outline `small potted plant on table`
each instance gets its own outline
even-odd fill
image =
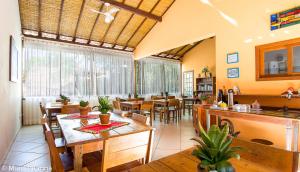
[[[110,114],[107,112],[112,109],[112,107],[107,97],[98,97],[99,107],[98,105],[98,110],[101,112],[100,117],[100,121],[102,125],[106,125],[109,124],[110,120]]]
[[[61,100],[64,105],[67,105],[70,99],[66,96],[62,95],[60,95]]]
[[[80,106],[79,111],[80,109],[80,115],[85,116],[87,116],[89,111],[89,105],[88,107],[89,103],[90,102],[81,100],[80,102]]]
[[[200,97],[201,103],[202,105],[206,105],[209,98],[207,95],[201,95]]]
[[[221,129],[217,126],[213,124],[207,133],[200,125],[200,138],[193,138],[193,140],[199,143],[199,144],[192,154],[202,161],[198,165],[198,172],[235,172],[234,168],[228,160],[231,158],[235,158],[239,159],[240,155],[236,151],[242,149],[239,147],[230,147],[232,142],[232,138],[229,134],[229,128],[227,124]]]

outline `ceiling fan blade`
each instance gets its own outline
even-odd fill
[[[108,13],[112,14],[118,12],[120,10],[117,8],[113,8],[109,10]]]
[[[92,9],[89,10],[92,11],[92,12],[101,14],[105,15],[105,13]]]

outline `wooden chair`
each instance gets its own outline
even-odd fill
[[[44,126],[46,129],[45,133],[50,152],[51,167],[53,172],[60,172],[69,171],[73,171],[74,166],[73,155],[71,152],[59,153],[59,152],[56,147],[53,134],[50,129],[47,123],[45,123]],[[90,157],[92,157],[88,155],[84,155],[83,158],[83,164],[88,165],[90,164],[88,163],[85,162],[91,162]],[[96,158],[91,164],[96,164],[97,162]],[[84,172],[88,172],[87,168],[83,168],[83,170]]]
[[[140,114],[133,113],[132,115],[132,119],[138,122],[145,124],[147,124],[148,117]]]
[[[169,110],[168,108],[169,112],[169,116],[172,112],[173,118],[174,121],[176,118],[176,122],[178,118],[179,120],[180,110],[180,101],[177,99],[170,99],[169,102],[168,106]]]
[[[51,122],[47,120],[51,128],[54,126],[51,124],[56,124],[56,127],[58,127],[57,122],[56,114],[54,113],[52,113],[50,118]],[[40,103],[41,117],[42,119],[45,114],[46,116],[47,118],[48,116],[48,115],[45,108],[42,103],[41,101]]]
[[[92,166],[87,166],[90,171],[112,172],[112,171],[116,172],[125,171],[132,168],[136,166],[142,165],[143,163],[147,163],[151,161],[151,154],[152,150],[151,150],[153,138],[153,132],[152,130],[146,131],[138,133],[127,135],[110,138],[104,141],[101,162]],[[139,161],[142,160],[142,163]],[[127,141],[130,140],[130,142]]]
[[[79,113],[80,112],[79,109],[79,105],[63,105],[62,109],[61,110],[61,114],[68,114]]]
[[[121,110],[121,108],[120,101],[116,100],[117,101],[113,101],[113,109],[116,110]]]
[[[131,98],[129,99],[127,100],[129,101],[144,101],[144,98]]]
[[[151,100],[157,100],[164,99],[164,97],[162,96],[151,96]]]
[[[65,144],[65,140],[62,138],[55,138],[53,133],[52,132],[55,144],[55,146],[58,152],[65,152],[66,148]],[[46,125],[49,127],[48,124],[48,122],[46,114],[45,113],[41,119],[41,123],[43,127],[43,131],[45,136],[46,141],[47,140],[46,135],[47,128]]]
[[[168,99],[175,99],[175,96],[168,96]]]

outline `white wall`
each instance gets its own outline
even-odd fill
[[[21,52],[21,33],[20,18],[19,13],[18,0],[0,0],[0,21],[1,25],[0,34],[1,41],[0,46],[0,100],[1,98],[0,105],[0,164],[2,164],[3,160],[11,145],[21,125],[21,82],[15,83],[9,82],[9,39],[10,35],[14,35],[13,36],[20,54]],[[21,59],[21,56],[18,57]],[[21,65],[18,66],[21,67]]]

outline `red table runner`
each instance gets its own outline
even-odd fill
[[[71,114],[73,115],[69,115],[65,117],[61,118],[62,119],[95,119],[99,118],[99,115],[91,115],[93,114],[89,115],[83,116],[79,114]]]
[[[128,122],[114,121],[110,121],[110,124],[106,125],[102,125],[98,123],[94,124],[87,125],[82,127],[74,128],[74,129],[79,131],[92,133],[95,134],[99,134],[101,132],[111,130],[115,128],[121,127],[129,124]]]

